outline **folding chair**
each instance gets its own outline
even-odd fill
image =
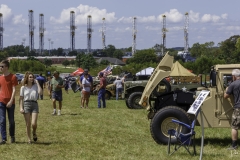
[[[169,129],[168,132],[169,136],[168,145],[168,155],[171,155],[179,149],[179,148],[184,147],[190,155],[196,155],[195,138],[195,133],[194,129],[196,121],[197,114],[191,125],[186,124],[182,122],[172,119],[172,122],[178,124],[177,130],[173,129]],[[190,131],[190,132],[185,134],[180,132],[181,127],[185,127],[189,129]],[[172,137],[176,138],[177,141],[174,144],[172,141]],[[174,145],[174,148],[172,152],[170,151],[171,147],[171,145]],[[190,152],[190,147],[192,146],[193,148],[193,153]]]

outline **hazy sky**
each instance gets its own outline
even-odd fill
[[[39,14],[44,13],[44,26],[46,29],[44,39],[45,43],[44,48],[47,49],[49,48],[48,38],[51,38],[53,42],[53,48],[69,48],[70,44],[70,11],[75,11],[75,22],[77,27],[75,41],[75,48],[87,49],[87,16],[92,15],[92,26],[94,31],[92,34],[92,49],[102,48],[101,34],[102,20],[103,16],[106,20],[106,45],[111,44],[118,48],[126,48],[132,46],[132,17],[137,17],[137,41],[136,49],[152,48],[156,43],[161,44],[162,15],[166,14],[166,26],[168,30],[166,38],[166,47],[184,47],[184,34],[183,30],[185,17],[185,13],[189,12],[189,44],[190,48],[195,42],[203,43],[212,41],[216,44],[227,39],[231,36],[240,34],[240,12],[239,8],[240,4],[240,0],[230,0],[232,1],[221,0],[160,0],[73,0],[0,0],[0,11],[3,15],[3,25],[4,29],[3,42],[4,47],[11,45],[21,44],[23,38],[26,38],[25,45],[29,45],[28,13],[29,9],[34,11],[34,25],[36,26],[34,38],[34,48],[39,49]]]

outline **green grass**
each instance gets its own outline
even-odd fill
[[[52,116],[52,103],[45,94],[44,100],[39,100],[40,111],[39,116],[37,133],[39,141],[35,144],[27,144],[27,140],[23,115],[19,113],[19,107],[17,104],[15,112],[16,132],[16,144],[10,144],[8,140],[6,145],[0,146],[1,159],[45,159],[54,159],[58,160],[65,159],[97,160],[101,159],[118,160],[143,160],[192,159],[199,159],[200,145],[200,127],[196,127],[197,135],[197,156],[192,157],[182,148],[176,153],[169,157],[167,154],[167,146],[156,144],[152,138],[149,129],[149,125],[150,121],[147,120],[147,114],[146,110],[131,110],[126,107],[123,100],[117,101],[113,99],[107,101],[107,109],[97,109],[97,96],[91,96],[89,105],[90,109],[80,109],[80,94],[69,91],[69,94],[64,93],[63,107],[61,116]],[[205,129],[205,143],[203,159],[215,160],[228,159],[240,159],[240,154],[231,156],[231,152],[225,149],[231,140],[230,137],[230,129],[215,129]],[[16,94],[19,95],[19,90]],[[16,99],[20,98],[17,96]]]

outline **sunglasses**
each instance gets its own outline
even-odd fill
[[[4,68],[6,66],[0,66],[0,68]]]

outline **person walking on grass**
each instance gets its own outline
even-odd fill
[[[45,79],[42,75],[42,74],[41,72],[37,78],[36,76],[36,79],[38,82],[42,90],[42,92],[44,87],[45,89],[45,84],[46,80]],[[43,99],[43,92],[39,95],[39,96],[42,101]]]
[[[238,69],[234,69],[232,72],[233,82],[227,87],[225,92],[224,94],[224,98],[229,98],[231,94],[232,95],[234,96],[234,110],[232,116],[231,128],[232,142],[231,146],[227,149],[233,150],[238,148],[237,143],[238,135],[238,131],[240,128],[240,93],[240,70]]]
[[[24,86],[21,87],[20,92],[20,114],[21,112],[24,116],[26,125],[26,131],[29,145],[31,142],[31,125],[33,130],[32,132],[33,136],[33,141],[37,142],[37,136],[36,132],[37,126],[37,122],[39,110],[39,107],[37,102],[39,94],[40,95],[42,95],[42,89],[38,81],[38,80],[35,79],[33,74],[31,73],[29,73],[26,77],[24,81]]]
[[[7,139],[6,128],[6,112],[7,110],[9,125],[9,131],[11,138],[11,143],[15,143],[15,122],[14,118],[15,104],[15,98],[16,88],[15,88],[18,84],[17,77],[13,74],[9,72],[9,70],[10,64],[8,60],[2,60],[0,64],[0,70],[2,73],[2,75],[0,77],[0,128],[2,139],[1,143],[0,141],[0,145],[2,144],[6,144]]]
[[[107,83],[105,77],[104,79],[104,75],[103,72],[100,72],[99,75],[100,81],[100,85],[98,89],[98,108],[101,108],[101,99],[103,103],[103,108],[106,108],[105,95],[105,90]]]
[[[87,74],[88,75],[87,79],[90,83],[91,85],[90,92],[91,92],[93,85],[93,80],[92,76],[88,73],[88,69],[84,69],[84,70],[83,74],[80,75],[79,82],[78,80],[81,89],[83,88],[82,81],[84,78],[84,74]],[[83,97],[82,90],[81,90],[80,94],[81,94],[80,100],[80,104],[81,106],[80,105],[81,109],[83,106],[82,105]],[[89,96],[90,98],[90,95]]]
[[[67,94],[68,94],[69,82],[69,76],[67,76],[64,78],[65,82],[65,87],[64,88]]]
[[[83,108],[85,108],[83,107],[88,108],[89,99],[91,88],[91,84],[88,79],[88,75],[89,77],[88,73],[84,73],[84,77],[82,81],[82,87],[83,85],[82,93],[83,97],[82,102],[82,104],[81,104]],[[86,103],[86,106],[85,105]]]
[[[51,86],[51,78],[52,80],[51,76],[48,76],[47,79],[48,80],[47,83],[48,94],[51,101],[51,94],[50,90]]]
[[[52,96],[53,106],[53,111],[52,115],[56,115],[56,101],[58,101],[59,105],[58,115],[60,116],[61,115],[62,103],[62,88],[64,88],[63,80],[60,76],[59,78],[59,73],[58,71],[54,71],[53,76],[54,74],[54,76],[51,81],[51,85],[50,90]]]

